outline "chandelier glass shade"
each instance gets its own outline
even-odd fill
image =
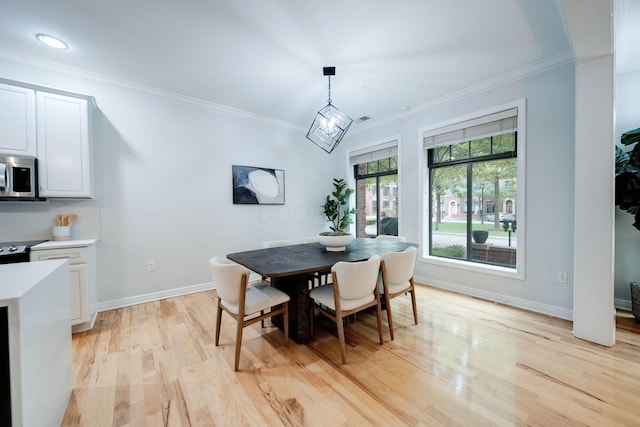
[[[353,121],[350,117],[332,104],[331,99],[331,76],[335,74],[335,67],[323,67],[323,73],[329,78],[328,91],[329,95],[328,100],[328,104],[318,112],[307,134],[307,138],[328,153],[331,153],[339,143],[349,128]]]

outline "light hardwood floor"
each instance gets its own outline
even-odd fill
[[[608,348],[573,338],[569,322],[424,286],[416,286],[420,324],[414,326],[410,297],[393,299],[395,341],[390,341],[386,327],[384,346],[378,343],[374,312],[361,314],[346,327],[347,365],[340,365],[338,340],[318,324],[312,345],[299,345],[292,341],[284,348],[282,331],[270,327],[261,329],[259,324],[245,329],[239,373],[233,372],[235,323],[223,313],[220,347],[214,347],[215,315],[215,291],[198,293],[101,313],[93,330],[73,335],[74,389],[63,425],[93,426],[336,426],[340,425],[425,426],[636,426],[640,425],[640,330],[628,316],[621,318],[616,346]]]

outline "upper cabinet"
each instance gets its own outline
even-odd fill
[[[0,155],[11,155],[32,156],[36,156],[36,120],[35,91],[32,89],[8,85],[0,83]]]
[[[36,91],[37,141],[37,148],[39,187],[39,197],[81,198],[92,198],[91,165],[89,126],[89,107],[87,99],[45,92]]]
[[[90,109],[94,104],[93,98],[68,93],[53,89],[0,79],[0,155],[35,156],[38,160],[39,196],[53,198],[93,198],[92,189],[90,130]]]

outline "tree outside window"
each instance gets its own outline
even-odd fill
[[[431,202],[430,255],[515,268],[517,245],[517,177],[516,132],[504,134],[429,149],[429,167]],[[465,209],[471,205],[474,209]]]

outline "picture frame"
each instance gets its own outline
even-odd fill
[[[250,166],[236,165],[232,165],[233,191],[233,204],[281,205],[285,205],[285,175],[284,170]]]

